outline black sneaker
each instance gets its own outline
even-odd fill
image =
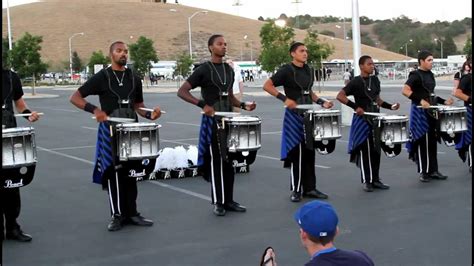
[[[216,204],[214,207],[213,213],[217,216],[224,216],[226,213],[226,211],[223,204]]]
[[[448,178],[448,176],[444,175],[437,171],[435,171],[429,174],[431,178],[431,179],[444,180]]]
[[[113,215],[109,224],[108,225],[108,231],[117,231],[121,229],[122,229],[122,225],[123,219],[120,215]]]
[[[363,184],[363,190],[367,192],[373,192],[374,190],[374,186],[370,183],[367,183]]]
[[[6,239],[19,241],[20,242],[30,242],[32,239],[31,235],[24,233],[21,229],[17,228],[14,229],[6,232]]]
[[[390,188],[391,187],[383,183],[379,180],[380,181],[375,181],[372,183],[373,187],[379,189],[383,189],[385,190]]]
[[[246,212],[246,207],[234,201],[232,201],[232,202],[224,204],[224,208],[226,211],[241,212]]]
[[[322,199],[326,199],[329,197],[326,194],[316,189],[306,192],[304,192],[303,195],[305,197],[315,198]]]
[[[290,198],[291,201],[293,202],[297,202],[301,201],[301,193],[299,192],[292,192]]]
[[[420,181],[423,182],[430,182],[431,178],[430,175],[429,175],[426,173],[421,173],[419,177]]]
[[[153,221],[145,218],[142,216],[138,214],[138,215],[130,217],[128,217],[127,222],[129,224],[140,226],[151,226],[153,225]]]

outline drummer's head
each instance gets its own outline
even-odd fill
[[[226,54],[227,44],[225,40],[223,35],[219,34],[215,34],[210,37],[208,41],[208,49],[211,54],[221,58],[225,56]]]
[[[433,56],[431,52],[426,50],[423,50],[418,53],[418,62],[420,67],[419,68],[423,70],[430,70],[432,69],[433,61]]]
[[[367,55],[364,55],[360,57],[359,62],[359,67],[362,73],[364,73],[367,75],[369,75],[373,73],[374,71],[374,65],[373,61],[371,57]]]
[[[308,55],[307,50],[307,49],[304,43],[299,42],[295,42],[291,44],[289,51],[290,55],[293,58],[291,59],[300,63],[305,63],[307,60]]]

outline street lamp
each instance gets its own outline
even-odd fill
[[[70,67],[70,72],[71,76],[70,79],[72,82],[73,77],[72,62],[72,46],[71,42],[72,38],[74,38],[76,36],[80,35],[84,35],[84,32],[79,32],[81,33],[77,33],[73,34],[70,38],[69,36],[69,51]]]
[[[434,40],[435,42],[439,41],[441,46],[441,58],[443,58],[443,41],[442,43],[441,39],[439,39],[435,38]]]
[[[189,17],[188,18],[188,23],[189,39],[189,52],[191,60],[192,58],[192,49],[191,32],[191,19],[195,16],[200,13],[204,13],[205,14],[209,12],[206,10],[202,10],[194,13]]]
[[[407,47],[409,42],[413,42],[413,40],[411,39],[403,45],[405,45],[405,54],[407,58],[408,56],[408,52]],[[408,62],[406,58],[405,61],[406,59],[405,63],[405,67],[406,79],[408,76]]]
[[[250,46],[250,58],[251,60],[249,61],[253,61],[253,40],[250,40],[249,38]],[[248,36],[246,34],[244,37],[244,40],[247,40]]]

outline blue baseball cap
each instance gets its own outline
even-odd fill
[[[338,221],[338,217],[335,211],[331,205],[327,203],[322,201],[315,200],[305,204],[295,213],[294,217],[296,221],[302,229],[310,235],[314,237],[320,237],[331,236],[335,235],[337,229]]]

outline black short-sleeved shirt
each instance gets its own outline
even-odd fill
[[[141,79],[136,75],[129,68],[124,71],[115,71],[115,76],[111,67],[108,67],[95,74],[78,89],[82,97],[86,97],[90,95],[98,95],[101,105],[101,109],[109,115],[115,110],[119,108],[119,101],[126,100],[130,102],[129,106],[133,109],[133,103],[139,103],[143,102],[143,95]],[[123,86],[118,86],[121,80],[123,82]],[[122,103],[121,107],[124,107]]]
[[[328,253],[324,253],[317,256],[312,259],[312,260],[305,264],[305,266],[348,266],[346,265],[355,266],[373,266],[374,263],[364,252],[355,250],[356,251],[349,251],[337,249],[337,250]]]
[[[207,105],[211,106],[215,106],[221,99],[226,102],[226,106],[228,106],[228,93],[232,88],[234,80],[234,72],[231,66],[226,63],[213,63],[209,61],[202,64],[194,70],[190,77],[188,77],[187,82],[191,85],[193,89],[197,87],[201,87],[201,96]],[[218,110],[221,111],[232,111],[230,110]]]
[[[13,102],[18,100],[24,95],[20,79],[17,74],[9,70],[2,70],[2,106],[4,105],[7,110],[13,113],[14,112],[13,107]]]
[[[457,72],[456,72],[454,76],[454,80],[460,80],[462,76],[461,72],[459,71]]]
[[[418,98],[427,100],[430,98],[430,94],[434,93],[434,91],[436,84],[434,76],[431,71],[426,71],[420,69],[410,72],[408,79],[405,84],[411,87],[412,92],[416,94]],[[416,101],[412,101],[412,102],[416,104]]]
[[[314,70],[305,64],[302,68],[297,66],[292,63],[283,65],[283,66],[269,79],[271,79],[275,87],[282,86],[284,87],[284,91],[286,96],[300,104],[309,104],[312,102],[310,94],[314,80]]]
[[[463,76],[462,77],[460,81],[459,87],[465,95],[471,96],[472,94],[472,73],[469,73]],[[465,102],[465,106],[467,106],[471,103]]]
[[[372,76],[366,77],[358,76],[351,80],[343,89],[347,96],[353,95],[357,106],[362,108],[366,111],[368,110],[369,106],[373,106],[376,102],[377,97],[380,95],[380,82],[377,76],[370,75]]]

